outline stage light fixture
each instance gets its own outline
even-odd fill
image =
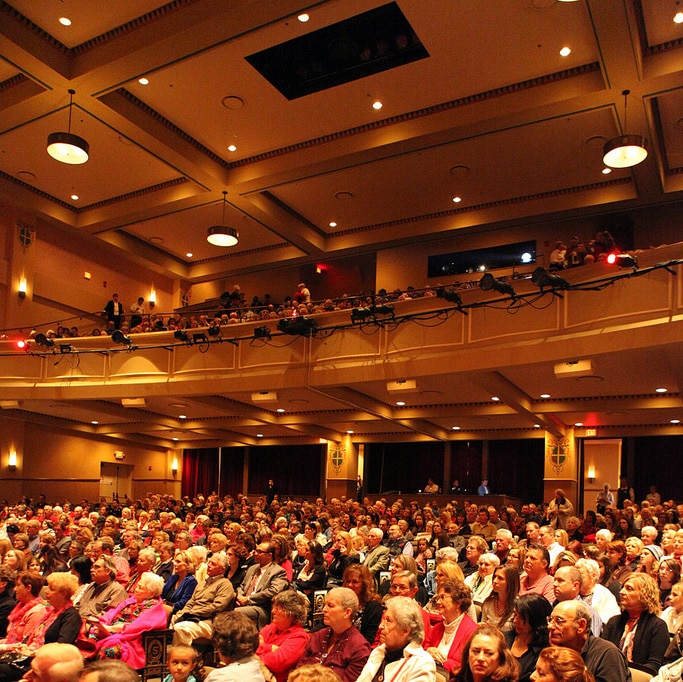
[[[501,294],[508,295],[515,299],[518,297],[514,289],[511,285],[496,278],[490,273],[486,273],[481,279],[479,284],[482,291],[487,291],[494,290]]]
[[[72,352],[72,348],[71,344],[67,343],[61,343],[59,344],[60,352],[63,354],[67,354]]]
[[[302,317],[290,318],[283,318],[279,320],[277,327],[278,331],[288,335],[315,336],[317,329],[317,322],[313,319],[300,316]]]
[[[221,331],[219,326],[212,326],[207,329],[209,337],[214,337],[219,336],[221,335]]]
[[[617,264],[616,265],[621,268],[631,268],[636,270],[638,266],[638,262],[636,257],[630,254],[626,253],[619,254],[615,253],[610,253],[607,258],[607,263],[611,265]]]
[[[255,328],[254,331],[254,338],[264,338],[271,339],[271,329],[267,326],[263,325]]]
[[[560,289],[564,290],[569,289],[571,285],[563,278],[558,275],[552,274],[542,267],[538,267],[533,272],[531,278],[533,284],[537,286],[542,290],[545,288],[553,289]]]
[[[194,333],[193,336],[193,343],[198,345],[199,344],[208,344],[208,338],[205,333]]]
[[[184,343],[189,343],[189,339],[188,335],[185,331],[181,330],[176,330],[174,333],[174,337],[175,339]]]
[[[389,315],[394,317],[394,307],[390,305],[386,304],[381,304],[379,305],[371,305],[370,309],[373,315]]]
[[[468,312],[462,308],[462,300],[460,295],[451,289],[448,289],[444,287],[437,287],[437,297],[454,304],[457,306],[458,311],[467,316]]]
[[[370,308],[364,307],[359,308],[353,308],[351,312],[351,320],[352,324],[358,324],[363,322],[367,320],[372,317],[372,312]]]
[[[47,348],[54,347],[55,343],[53,339],[47,337],[44,333],[40,333],[35,336],[35,341],[38,346],[47,347]]]
[[[127,336],[120,330],[115,330],[112,334],[111,338],[114,343],[129,346],[129,348],[132,344],[132,340]]]

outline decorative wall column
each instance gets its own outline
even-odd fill
[[[357,447],[352,441],[350,435],[345,435],[341,442],[328,441],[327,447],[326,470],[326,495],[327,501],[333,497],[340,498],[344,496],[349,499],[355,499],[357,490],[357,480],[359,469],[359,450],[362,446]]]
[[[574,506],[576,511],[581,507],[578,499],[579,487],[579,465],[573,428],[568,428],[564,437],[560,438],[546,432],[545,437],[544,480],[544,500],[547,504],[554,496],[555,490],[560,488],[564,491],[567,498]]]

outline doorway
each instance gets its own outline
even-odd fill
[[[100,483],[100,497],[110,501],[114,499],[124,500],[132,498],[132,478],[134,465],[106,462],[101,462]]]

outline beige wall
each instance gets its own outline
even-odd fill
[[[136,499],[144,497],[150,492],[179,496],[182,471],[182,453],[169,450],[146,449],[137,445],[100,439],[90,436],[77,437],[42,425],[31,425],[3,417],[0,420],[0,476],[2,483],[1,499],[17,500],[24,494],[34,498],[44,491],[50,499],[61,500],[65,499],[76,500],[85,498],[91,501],[99,499],[100,462],[115,462],[114,452],[119,449],[125,453],[124,463],[134,467],[132,496]],[[11,448],[17,451],[17,466],[15,472],[8,469],[8,457]],[[175,455],[178,459],[180,471],[175,477],[170,468]]]

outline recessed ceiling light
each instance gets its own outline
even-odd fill
[[[305,23],[309,21],[310,17],[311,16],[307,13],[302,13],[297,16],[297,18],[301,23]]]
[[[500,398],[497,396],[492,396],[491,399],[492,401],[496,402],[500,401]]]
[[[678,12],[673,16],[673,21],[678,24],[679,24],[683,23],[683,12]]]
[[[606,175],[611,173],[613,169],[606,167],[604,169],[603,167],[602,174]]]
[[[463,199],[459,196],[454,196],[452,200],[455,203],[460,203],[462,200]]]
[[[667,391],[667,389],[662,387],[658,388],[656,388],[655,391],[657,393],[666,393]]]
[[[179,414],[179,419],[185,419],[188,417],[184,414]]]
[[[70,19],[66,17],[60,17],[58,21],[61,25],[66,26],[71,26],[72,23]]]
[[[173,437],[172,440],[175,441],[179,441],[179,437]]]
[[[453,425],[452,430],[456,431],[461,429],[462,428],[458,426],[454,426]]]
[[[383,105],[382,102],[378,101],[374,101],[372,105],[373,109],[378,110],[382,109]]]
[[[561,49],[559,53],[561,56],[565,57],[571,54],[571,48],[570,48],[566,46],[562,48]]]
[[[139,84],[143,85],[148,85],[150,80],[145,77],[142,77],[138,79]]]
[[[191,258],[193,257],[193,253],[191,252],[187,252],[186,255],[187,258]]]
[[[540,428],[540,424],[534,424],[534,428],[538,429]]]
[[[540,398],[545,399],[546,399],[550,398],[550,394],[546,393],[544,393],[540,395]]]
[[[350,435],[354,433],[354,431],[352,430],[347,430],[346,433]]]
[[[233,152],[235,152],[237,149],[236,145],[232,144],[228,146],[228,151]]]
[[[573,425],[576,427],[582,427],[583,425],[583,423],[581,422],[577,422]]]
[[[97,425],[100,423],[96,420],[92,420],[91,423],[93,425]]]
[[[672,419],[671,418],[670,423],[675,424],[679,424],[680,422],[680,420],[678,419]]]
[[[263,434],[261,433],[257,433],[256,436],[258,438],[262,438],[263,436]]]
[[[78,196],[80,195],[73,194],[72,193],[71,198],[74,201],[78,201],[80,197]]]
[[[283,408],[277,408],[277,412],[280,413],[284,413],[285,411],[285,409]]]
[[[405,406],[405,402],[403,401],[397,401],[396,404],[398,406]]]
[[[337,226],[337,223],[335,221],[331,221],[329,224],[330,227],[333,228]]]

